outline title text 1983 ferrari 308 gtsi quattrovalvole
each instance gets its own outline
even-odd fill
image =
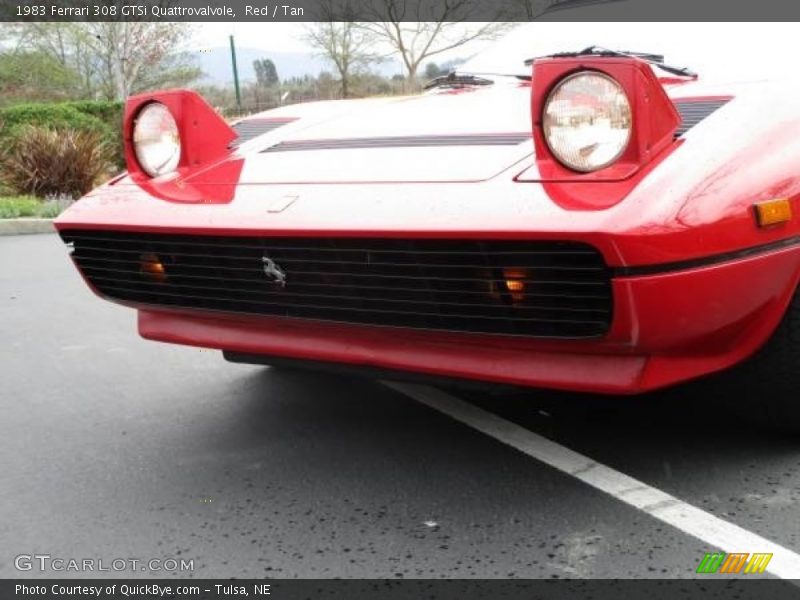
[[[800,265],[800,215],[794,215],[800,187],[800,112],[795,95],[761,85],[710,85],[687,70],[667,66],[661,56],[592,48],[534,59],[525,77],[460,71],[432,82],[428,91],[414,96],[318,102],[284,106],[228,124],[197,94],[182,89],[142,94],[127,100],[123,128],[128,171],[75,203],[55,223],[85,281],[100,296],[138,309],[140,335],[153,340],[218,349],[231,361],[341,366],[398,376],[405,374],[609,394],[635,394],[676,384],[730,368],[748,370],[739,380],[758,386],[731,395],[731,402],[745,402],[754,416],[780,427],[800,429],[800,300],[796,292]]]

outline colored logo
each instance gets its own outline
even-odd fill
[[[700,563],[696,571],[697,573],[706,574],[712,574],[716,573],[725,574],[755,574],[764,572],[773,556],[773,553],[730,553],[719,552],[715,553],[706,553]]]

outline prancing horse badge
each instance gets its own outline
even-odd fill
[[[263,270],[265,274],[271,282],[279,284],[282,288],[286,286],[287,278],[286,274],[272,259],[267,256],[262,256]]]

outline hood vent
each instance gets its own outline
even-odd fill
[[[318,150],[367,149],[378,148],[433,147],[464,146],[513,146],[523,143],[531,138],[531,134],[526,132],[515,133],[469,134],[372,137],[333,139],[305,140],[284,141],[263,150],[262,152],[280,152]]]
[[[674,100],[674,104],[680,114],[682,121],[675,133],[676,138],[683,136],[689,130],[723,106],[729,102],[732,98],[716,98],[710,99]]]
[[[234,149],[246,142],[296,120],[296,118],[286,117],[284,118],[255,118],[243,120],[235,123],[232,127],[238,136],[228,147]]]

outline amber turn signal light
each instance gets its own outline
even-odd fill
[[[754,205],[757,222],[760,228],[787,222],[792,218],[791,202],[786,198],[780,198],[761,202]]]
[[[524,291],[524,282],[517,280],[510,279],[506,281],[506,286],[510,292],[520,292]]]
[[[162,283],[167,282],[167,275],[165,267],[156,254],[152,253],[146,253],[141,255],[140,256],[140,273],[146,278],[151,281]]]
[[[505,285],[514,303],[523,301],[525,297],[525,279],[527,275],[524,271],[513,269],[505,269],[504,271]]]

